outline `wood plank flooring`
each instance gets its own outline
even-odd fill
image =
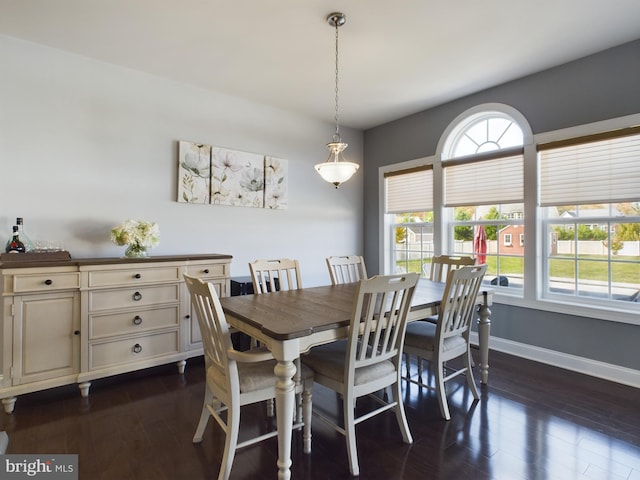
[[[475,402],[465,386],[452,384],[449,395],[452,421],[442,421],[434,393],[405,383],[405,405],[414,444],[403,444],[393,414],[385,413],[358,425],[357,436],[362,479],[587,480],[640,480],[640,390],[491,351],[489,385],[481,387],[481,401]],[[223,439],[218,426],[211,420],[201,445],[190,442],[200,413],[204,384],[204,367],[200,358],[189,361],[184,375],[178,375],[174,364],[93,382],[88,400],[82,398],[74,385],[18,397],[14,414],[0,414],[0,428],[9,432],[9,453],[78,453],[80,480],[193,480],[217,478]],[[301,432],[294,432],[292,479],[349,479],[345,440],[319,420],[313,419],[313,452],[308,456],[302,452]],[[276,479],[277,442],[273,439],[237,452],[230,479]],[[274,426],[274,420],[268,417],[263,404],[243,409],[241,436]],[[321,386],[314,387],[314,403],[328,409],[338,409],[339,398]]]

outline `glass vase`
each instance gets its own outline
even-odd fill
[[[148,257],[147,247],[142,246],[137,244],[130,244],[125,251],[125,257],[132,258],[144,258]]]

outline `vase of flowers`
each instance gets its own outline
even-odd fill
[[[159,226],[154,222],[132,220],[126,220],[125,222],[111,230],[111,239],[116,245],[121,246],[127,245],[125,252],[125,256],[131,258],[144,258],[148,256],[148,249],[159,245]]]

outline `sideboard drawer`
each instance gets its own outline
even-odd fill
[[[89,288],[136,285],[154,283],[163,283],[182,280],[179,266],[169,266],[154,268],[149,268],[147,265],[143,266],[121,269],[88,271],[88,284]]]
[[[191,263],[186,266],[185,270],[188,275],[193,276],[204,278],[207,277],[223,277],[228,276],[228,263],[223,263],[201,262],[203,263],[191,264]]]
[[[139,307],[177,302],[180,300],[180,284],[168,284],[170,285],[150,286],[136,288],[90,291],[88,296],[89,300],[89,312],[93,312],[100,311],[123,308]]]
[[[126,334],[133,334],[159,328],[170,327],[176,327],[180,324],[179,309],[179,305],[166,307],[145,309],[141,311],[129,311],[120,313],[100,315],[89,315],[89,338],[90,340],[102,337]]]
[[[48,273],[30,274],[22,275],[18,274],[13,276],[13,293],[36,292],[70,289],[75,289],[79,288],[80,281],[79,273],[75,272],[70,272],[66,273]]]
[[[179,336],[177,330],[168,332],[145,336],[135,337],[114,341],[102,343],[94,343],[89,345],[89,366],[90,370],[108,367],[120,364],[132,363],[155,357],[175,354],[179,352]]]

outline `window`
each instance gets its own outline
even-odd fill
[[[503,236],[504,240],[503,241],[504,246],[512,246],[512,234],[508,233],[504,233]]]
[[[640,161],[640,128],[629,128],[595,135],[539,145],[540,202],[544,236],[543,298],[557,298],[599,305],[618,305],[622,302],[640,303]]]
[[[479,263],[487,263],[488,267],[485,281],[510,294],[521,295],[524,281],[524,243],[513,246],[513,235],[524,235],[524,165],[524,135],[522,129],[511,116],[499,111],[488,111],[471,115],[459,122],[447,138],[442,155],[444,194],[443,206],[447,207],[448,241],[450,254],[474,255]]]
[[[381,168],[379,179],[386,203],[380,214],[383,227],[383,272],[405,271],[428,272],[431,256],[441,254],[472,255],[489,266],[484,280],[494,288],[496,303],[500,303],[640,325],[640,160],[640,114],[533,135],[525,118],[507,105],[492,104],[474,107],[453,120],[442,136],[434,155]],[[414,206],[405,199],[396,208],[391,200],[401,193],[418,200]]]
[[[392,215],[389,244],[392,245],[390,264],[392,272],[423,272],[423,265],[429,263],[429,259],[433,256],[433,171],[431,166],[421,166],[413,168],[392,172],[385,173],[385,212]]]

